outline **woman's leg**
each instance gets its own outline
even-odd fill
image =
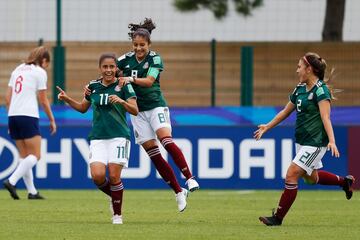
[[[21,178],[29,172],[35,166],[37,162],[40,158],[41,144],[41,136],[38,135],[28,139],[16,140],[16,144],[18,148],[18,149],[22,149],[23,154],[24,152],[28,154],[24,158],[19,164],[16,169],[10,177],[9,179],[10,185],[11,183],[14,187],[20,178]]]
[[[24,174],[23,178],[26,188],[31,197],[37,196],[36,197],[31,199],[44,199],[38,193],[38,192],[34,184],[33,177],[33,173],[32,169],[30,169]],[[16,145],[19,152],[20,157],[19,159],[19,163],[29,154],[26,148],[25,143],[23,140],[18,140],[17,142],[16,140]]]
[[[123,167],[122,165],[114,163],[109,163],[108,166],[109,172],[111,197],[113,210],[113,215],[115,216],[116,215],[120,216],[122,215],[122,211],[123,193],[124,188],[123,184],[121,180],[121,174]]]
[[[289,167],[287,173],[285,181],[285,188],[283,193],[280,199],[278,207],[276,211],[276,216],[282,220],[285,216],[296,198],[298,189],[298,181],[302,176],[306,174],[305,170],[304,170],[294,163],[292,163]]]
[[[142,145],[145,150],[155,166],[157,170],[165,182],[173,189],[175,193],[178,193],[182,191],[182,189],[180,186],[172,169],[168,162],[163,158],[161,154],[158,146],[155,140],[151,140],[144,142]]]
[[[172,138],[171,131],[169,128],[163,127],[165,128],[161,128],[156,131],[156,134],[161,143],[166,150],[171,156],[177,166],[185,177],[187,179],[188,179],[192,178],[192,174],[190,170],[183,154],[179,147],[176,145]]]
[[[181,212],[185,210],[187,203],[186,199],[188,195],[188,191],[185,189],[181,188],[171,167],[168,162],[164,160],[157,145],[155,140],[151,140],[142,144],[143,147],[152,161],[156,168],[159,173],[165,182],[174,190],[175,194],[176,201],[178,206],[178,210]]]
[[[265,224],[269,226],[280,225],[282,224],[282,221],[285,216],[295,200],[297,195],[298,185],[298,179],[307,173],[307,172],[294,163],[291,163],[291,164],[288,169],[285,181],[285,188],[282,194],[277,208],[275,213],[270,217],[260,217],[259,219]]]
[[[93,161],[90,165],[91,174],[93,181],[98,188],[107,195],[110,196],[111,196],[110,189],[110,184],[107,178],[106,177],[106,166],[104,163]]]
[[[305,183],[310,184],[331,185],[337,186],[341,187],[344,191],[346,195],[346,197],[349,201],[351,199],[353,194],[353,190],[352,186],[355,181],[355,179],[352,175],[348,175],[344,177],[339,176],[330,172],[322,170],[314,170],[311,176],[305,175],[307,176],[304,176]]]

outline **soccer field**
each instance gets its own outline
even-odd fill
[[[124,225],[112,225],[108,199],[98,190],[42,190],[41,194],[45,196],[47,200],[31,201],[27,200],[25,191],[18,191],[22,200],[14,201],[5,190],[0,190],[0,239],[93,239],[176,239],[180,240],[189,239],[195,240],[202,239],[315,239],[359,239],[360,233],[359,209],[360,203],[359,192],[355,192],[353,197],[350,201],[346,200],[343,191],[299,191],[297,199],[281,227],[267,227],[259,222],[258,216],[271,214],[271,208],[276,207],[281,191],[230,191],[200,190],[191,194],[188,199],[188,206],[184,213],[178,213],[174,195],[170,190],[126,190],[124,194],[123,216],[124,220]]]

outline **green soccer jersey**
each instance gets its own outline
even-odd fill
[[[150,51],[143,61],[139,62],[137,60],[134,52],[130,52],[125,54],[118,58],[118,68],[123,72],[124,76],[131,76],[137,78],[145,78],[149,75],[155,77],[155,81],[151,87],[143,87],[136,84],[132,84],[133,87],[136,93],[138,107],[140,112],[149,110],[153,109],[157,107],[166,107],[167,105],[166,101],[161,91],[160,86],[160,73],[163,69],[163,63],[161,57],[153,51]]]
[[[130,139],[130,130],[127,123],[126,116],[126,109],[122,105],[118,104],[113,104],[109,102],[109,95],[116,95],[122,99],[126,100],[130,98],[136,97],[136,96],[131,84],[128,84],[121,88],[118,85],[118,81],[106,86],[102,84],[101,80],[95,80],[90,82],[89,87],[91,94],[85,97],[90,102],[93,109],[93,116],[92,129],[89,135],[89,140],[102,139],[109,139],[118,137],[122,137]]]
[[[328,88],[324,82],[319,80],[312,89],[307,92],[305,84],[300,84],[296,87],[294,91],[290,96],[290,100],[296,107],[297,116],[296,121],[296,128],[295,135],[296,143],[303,145],[318,147],[322,147],[328,145],[328,137],[325,130],[320,114],[318,103],[323,100],[331,100],[331,94]]]

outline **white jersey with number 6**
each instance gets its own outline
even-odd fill
[[[39,112],[37,96],[37,90],[43,90],[47,88],[47,74],[45,70],[39,66],[31,64],[32,65],[21,64],[12,72],[10,80],[8,86],[12,88],[12,93],[11,100],[8,113],[8,116],[29,116],[39,118]]]

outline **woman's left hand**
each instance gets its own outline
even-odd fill
[[[115,104],[115,103],[122,104],[125,102],[125,101],[116,95],[110,95],[109,98],[110,103]]]
[[[337,147],[335,143],[333,143],[329,142],[327,146],[327,150],[330,151],[331,151],[332,156],[334,156],[338,158],[339,156],[340,158],[340,154]]]

